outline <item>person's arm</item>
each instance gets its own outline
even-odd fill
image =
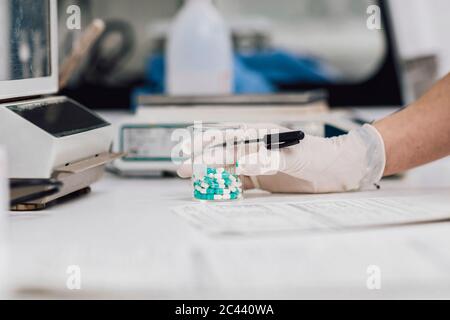
[[[384,174],[386,176],[398,173],[441,158],[450,155],[450,73],[429,91],[426,95],[408,107],[374,124],[375,128],[379,131],[384,141],[386,153],[386,164]]]

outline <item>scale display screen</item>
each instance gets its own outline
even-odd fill
[[[31,103],[9,106],[7,108],[48,133],[56,137],[62,137],[76,134],[92,130],[110,125],[110,124],[94,114],[84,107],[69,99],[52,100],[47,102]]]
[[[121,152],[126,152],[126,156],[122,158],[125,161],[165,161],[170,162],[172,159],[172,149],[180,142],[171,140],[172,133],[178,129],[187,127],[187,125],[126,125],[121,128],[121,137],[120,146]]]

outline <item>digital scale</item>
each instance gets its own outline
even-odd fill
[[[173,138],[173,134],[179,129],[185,129],[191,124],[175,123],[167,123],[149,124],[145,122],[133,119],[135,120],[124,121],[119,127],[114,143],[114,151],[125,154],[124,156],[114,161],[109,168],[120,175],[129,176],[155,176],[167,174],[174,174],[177,167],[173,160],[183,160],[181,159],[176,159],[172,153],[175,146],[182,141]]]
[[[8,168],[11,190],[12,210],[31,210],[42,209],[69,195],[84,194],[90,190],[90,185],[101,178],[107,163],[121,156],[111,152],[113,132],[112,126],[96,114],[69,98],[41,96],[58,92],[58,65],[56,0],[29,1],[19,0],[12,0],[0,3],[0,16],[5,14],[8,19],[0,19],[0,40],[7,43],[0,43],[1,58],[0,69],[0,144],[7,150]],[[26,41],[25,35],[32,37],[39,37],[40,41]],[[23,53],[29,52],[30,56]]]

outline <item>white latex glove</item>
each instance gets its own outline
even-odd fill
[[[382,178],[385,165],[385,152],[382,137],[372,125],[365,125],[345,135],[334,138],[323,138],[311,136],[306,136],[299,145],[280,150],[270,151],[261,146],[252,153],[246,155],[239,160],[239,169],[241,174],[250,177],[252,182],[244,181],[244,185],[251,188],[259,188],[267,191],[281,193],[318,193],[341,192],[355,190],[375,184]],[[179,167],[178,174],[183,177],[191,177],[190,163],[188,162]],[[289,130],[275,125],[258,125],[251,128],[280,128],[281,132]],[[186,144],[182,147],[187,152],[190,146]]]

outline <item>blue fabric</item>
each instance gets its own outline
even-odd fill
[[[146,75],[147,83],[150,89],[155,91],[155,93],[165,93],[165,58],[161,55],[154,55],[149,58],[146,69]]]
[[[269,50],[251,54],[241,54],[238,58],[248,69],[257,71],[268,81],[276,86],[282,84],[303,83],[301,82],[322,84],[332,82],[336,76],[330,70],[332,69],[322,61],[314,57],[303,55],[297,55],[281,50]]]
[[[283,50],[274,49],[254,53],[244,54],[236,54],[234,58],[234,93],[239,94],[267,94],[277,92],[281,85],[301,83],[327,84],[338,79],[337,73],[327,64],[321,60],[312,56],[293,54]],[[165,91],[165,58],[161,55],[154,55],[149,58],[146,69],[146,85],[141,88],[137,88],[132,96],[133,103],[138,94],[163,94]]]

